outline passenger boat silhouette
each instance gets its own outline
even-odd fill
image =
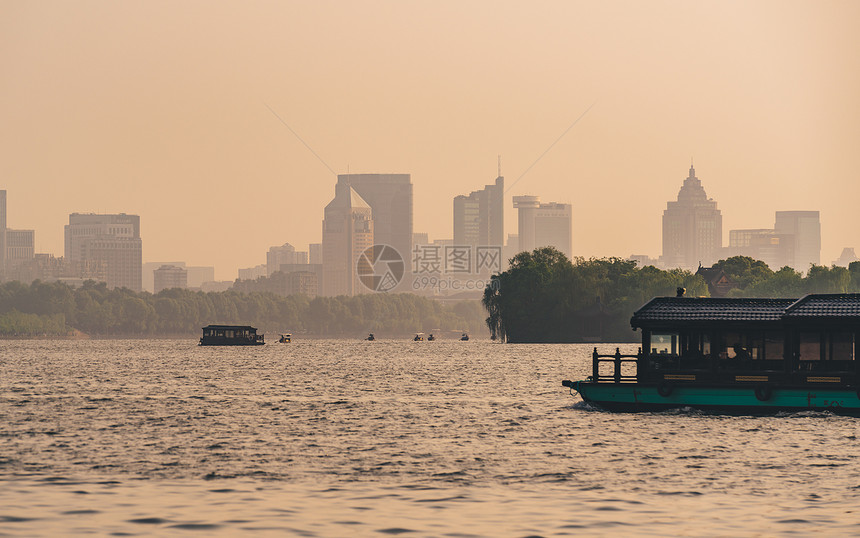
[[[592,355],[592,375],[581,381],[563,381],[563,385],[579,393],[583,400],[611,411],[651,411],[682,407],[690,407],[721,412],[749,414],[785,411],[824,410],[848,414],[860,414],[860,364],[857,354],[860,349],[860,294],[812,294],[798,299],[733,298],[688,298],[679,290],[678,296],[655,298],[636,311],[631,318],[631,327],[642,330],[642,346],[637,354],[599,354],[596,347]]]
[[[218,325],[208,325],[202,329],[204,333],[198,344],[202,346],[231,346],[264,345],[264,336],[256,334],[257,329],[250,326]]]

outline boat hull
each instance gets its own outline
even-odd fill
[[[234,339],[226,340],[225,339],[209,340],[202,338],[198,345],[203,346],[254,346],[263,345],[266,343],[262,341],[238,340],[232,340]]]
[[[780,412],[819,411],[828,411],[841,414],[860,415],[860,397],[854,388],[836,387],[772,387],[760,385],[754,386],[718,386],[666,385],[634,383],[597,383],[582,381],[571,384],[571,389],[578,391],[584,401],[610,411],[631,412],[645,412],[684,408],[691,408],[729,414],[772,414]]]

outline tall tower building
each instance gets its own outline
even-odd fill
[[[821,235],[819,211],[777,211],[775,215],[775,222],[774,231],[778,234],[791,234],[794,242],[793,249],[794,259],[791,265],[795,270],[806,273],[812,264],[820,265]]]
[[[691,164],[688,177],[684,181],[676,201],[669,201],[663,215],[663,263],[665,267],[696,270],[699,265],[709,266],[716,262],[722,245],[722,217],[715,201],[708,198],[700,180],[696,177],[694,168]]]
[[[541,203],[538,196],[515,196],[513,200],[513,207],[518,210],[518,235],[519,247],[518,252],[530,252],[537,248],[552,246],[572,259],[572,205],[553,202],[547,203]]]
[[[504,221],[503,217],[504,195],[504,177],[499,175],[493,185],[486,185],[484,189],[471,192],[468,196],[460,195],[455,197],[453,203],[454,244],[461,245],[504,246]]]
[[[374,244],[374,224],[371,206],[346,182],[338,181],[335,188],[335,198],[325,207],[322,238],[323,262],[323,295],[330,296],[346,295],[351,296],[368,290],[359,282],[356,266],[362,252]]]
[[[104,263],[106,270],[106,282],[109,288],[124,287],[136,291],[142,291],[142,243],[140,235],[140,217],[136,215],[118,214],[84,214],[74,213],[69,215],[69,224],[65,226],[65,256],[67,260],[72,261]]]
[[[373,217],[373,235],[375,243],[392,245],[405,261],[411,258],[413,226],[413,187],[410,174],[340,174],[337,183],[349,185],[371,209]]]

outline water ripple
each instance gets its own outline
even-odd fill
[[[687,409],[645,414],[611,414],[570,397],[559,381],[589,376],[591,346],[577,345],[504,346],[485,342],[416,344],[408,342],[315,341],[252,349],[203,349],[182,341],[0,341],[0,503],[5,533],[12,534],[133,534],[149,528],[222,535],[259,531],[317,537],[351,533],[449,536],[587,534],[695,534],[705,527],[714,534],[772,534],[776,527],[805,534],[813,523],[820,534],[856,534],[852,516],[860,491],[858,419],[821,412],[787,413],[770,417],[729,417]]]

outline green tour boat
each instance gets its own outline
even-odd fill
[[[656,297],[636,311],[630,320],[633,330],[642,329],[642,346],[637,354],[600,354],[594,348],[591,375],[586,380],[561,382],[586,402],[610,411],[657,411],[684,407],[733,414],[763,414],[811,410],[860,415],[860,370],[856,361],[860,331],[860,294],[812,294],[799,299],[732,298],[695,298],[683,296],[683,290],[679,289],[678,297]]]

